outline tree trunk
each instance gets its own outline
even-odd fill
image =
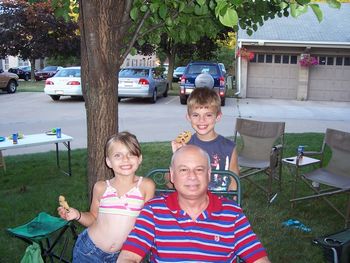
[[[119,58],[120,56],[120,47],[117,45],[123,41],[123,34],[121,29],[112,25],[120,25],[124,12],[128,12],[125,7],[127,1],[121,0],[80,0],[80,20],[81,42],[82,87],[85,102],[87,125],[87,144],[88,154],[87,165],[88,185],[91,199],[91,191],[94,184],[97,180],[104,180],[111,177],[112,173],[105,164],[104,148],[107,138],[118,131],[118,125],[117,74],[122,63]]]
[[[175,61],[176,53],[177,47],[176,49],[176,44],[175,44],[171,47],[170,52],[167,52],[167,56],[169,63],[168,70],[168,74],[167,78],[169,83],[169,89],[172,89],[172,85],[173,75],[175,67]]]
[[[31,82],[34,82],[35,80],[35,68],[36,70],[35,65],[35,60],[34,58],[30,58],[31,68]]]

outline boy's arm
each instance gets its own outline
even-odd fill
[[[229,170],[233,172],[239,176],[239,170],[238,159],[238,155],[235,147],[232,153],[229,168]],[[237,185],[235,181],[236,180],[231,180],[231,183],[229,189],[231,190],[235,190],[237,189]]]

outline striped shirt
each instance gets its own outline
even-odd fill
[[[259,240],[252,230],[250,224],[240,208],[235,202],[225,198],[217,196],[208,192],[209,200],[209,205],[198,217],[195,222],[179,207],[177,199],[177,193],[175,192],[165,197],[157,197],[148,202],[141,212],[135,223],[135,227],[124,244],[121,250],[127,250],[135,253],[143,257],[151,250],[151,262],[235,262],[237,255],[248,263],[253,262],[265,256],[266,252]]]

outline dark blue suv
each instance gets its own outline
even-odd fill
[[[222,63],[210,62],[190,62],[187,66],[181,78],[180,85],[180,104],[187,104],[187,99],[190,93],[196,88],[195,84],[195,80],[198,75],[204,73],[209,73],[213,77],[214,81],[214,88],[218,93],[221,99],[221,106],[225,105],[226,90],[227,91],[225,75],[226,73]]]

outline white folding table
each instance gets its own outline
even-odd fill
[[[13,142],[11,139],[7,138],[3,141],[0,142],[0,151],[13,149],[27,147],[37,146],[47,144],[56,144],[56,162],[58,167],[60,168],[59,151],[58,143],[62,143],[67,149],[68,159],[68,172],[63,170],[62,172],[70,176],[72,175],[71,168],[71,152],[70,143],[73,139],[73,137],[63,134],[62,133],[61,138],[57,138],[56,135],[48,135],[45,133],[38,134],[34,134],[28,135],[25,134],[22,139],[18,139],[17,144],[13,144]]]

